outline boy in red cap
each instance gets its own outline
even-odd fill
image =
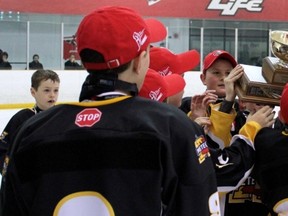
[[[215,50],[207,55],[204,60],[203,71],[200,78],[205,86],[206,84],[208,92],[202,95],[203,104],[202,108],[202,115],[208,115],[210,120],[211,121],[207,136],[209,146],[216,149],[220,148],[222,149],[230,145],[232,135],[238,134],[241,127],[245,124],[247,116],[246,116],[244,121],[241,113],[237,108],[237,101],[235,105],[235,99],[236,95],[234,87],[234,83],[243,75],[243,70],[242,66],[238,65],[233,57],[228,52],[221,50]],[[255,180],[246,174],[247,180],[240,187],[226,195],[226,200],[222,199],[223,209],[225,205],[225,211],[221,211],[225,216],[236,215],[246,216],[251,215],[267,215],[269,211],[260,201],[259,196],[255,195]],[[190,101],[186,104],[186,112],[190,111],[190,106],[193,108],[196,98],[192,97],[192,104],[189,97],[183,100]],[[218,187],[224,182],[223,186],[230,185],[230,181],[225,182],[225,178],[218,180]],[[190,117],[195,118],[195,108],[190,114]],[[253,157],[247,157],[247,160],[254,161]],[[249,129],[249,134],[254,134],[253,130]],[[232,179],[239,175],[235,172]],[[183,103],[181,109],[185,108]],[[253,145],[253,139],[251,139],[252,147]],[[250,191],[246,189],[250,187]],[[245,189],[245,193],[241,191]],[[235,131],[235,126],[238,126]],[[264,115],[263,118],[267,118]]]
[[[163,76],[166,76],[170,74],[178,74],[182,75],[186,72],[191,70],[197,66],[199,64],[200,60],[200,55],[198,51],[196,50],[191,50],[177,54],[166,48],[162,47],[152,47],[150,50],[150,63],[149,67],[154,70],[156,71]]]
[[[76,37],[79,54],[83,64],[89,74],[82,87],[80,100],[88,101],[77,104],[63,104],[50,109],[29,120],[22,127],[10,152],[11,156],[2,182],[0,211],[2,216],[23,215],[63,216],[78,215],[109,215],[126,216],[169,215],[178,216],[191,215],[208,216],[218,214],[220,210],[214,169],[203,131],[197,124],[188,119],[186,115],[175,107],[137,96],[139,90],[142,86],[149,64],[150,35],[144,20],[131,9],[116,6],[101,8],[85,16],[79,26]]]
[[[162,102],[176,95],[181,94],[184,90],[186,84],[184,78],[181,76],[177,74],[173,74],[166,76],[161,76],[160,74],[153,70],[149,68],[145,77],[145,79],[142,87],[139,92],[139,96],[140,96],[151,99],[157,101]],[[174,106],[178,107],[177,105]]]
[[[217,97],[216,103],[224,101],[225,97],[227,98],[222,106],[225,110],[226,106],[233,108],[232,107],[235,98],[234,91],[230,91],[233,93],[226,95],[225,85],[224,82],[224,78],[228,76],[232,70],[238,70],[237,76],[243,69],[241,65],[237,65],[236,61],[232,55],[226,51],[222,50],[214,50],[207,55],[204,59],[203,67],[203,71],[200,76],[201,82],[205,85],[207,90],[212,90]],[[182,99],[182,104],[180,108],[182,110],[186,113],[189,113],[191,104],[191,97],[186,97]]]
[[[211,119],[218,131],[224,128],[223,126],[228,126],[226,133],[222,133],[221,139],[214,138],[217,132],[210,130],[208,133],[208,142],[213,144],[215,147],[218,143],[222,148],[228,144],[232,136],[239,133],[239,129],[243,126],[245,122],[242,117],[244,113],[238,108],[238,103],[235,99],[236,95],[234,87],[235,82],[243,75],[244,71],[243,67],[237,64],[233,57],[228,52],[220,50],[216,50],[207,55],[204,61],[204,69],[201,78],[202,82],[207,85],[207,89],[214,89],[220,103],[211,106],[211,110],[219,109],[222,113],[222,121],[218,118]],[[261,203],[261,198],[254,179],[253,176],[246,176],[248,177],[244,183],[236,189],[226,195],[225,208],[224,215],[227,216],[233,215],[234,216],[247,216],[254,215],[265,216],[270,213],[266,206]],[[223,124],[223,118],[227,122]],[[229,130],[231,133],[231,137],[228,132]],[[238,129],[236,125],[242,125],[238,127]]]
[[[195,50],[191,50],[177,54],[174,53],[170,50],[166,48],[160,47],[152,47],[150,50],[150,63],[149,67],[154,70],[158,72],[162,76],[169,76],[173,74],[173,76],[179,75],[183,77],[184,73],[195,68],[199,64],[200,60],[200,54]],[[168,97],[167,98],[166,102],[180,108],[182,99],[184,92],[184,87],[182,91]]]
[[[288,153],[287,149],[288,139],[288,85],[287,83],[283,90],[280,102],[279,120],[282,122],[284,127],[276,129],[274,128],[263,128],[257,135],[255,139],[256,158],[256,162],[254,170],[254,175],[256,180],[259,184],[261,189],[261,194],[262,202],[268,206],[270,210],[280,216],[288,215],[288,168]]]

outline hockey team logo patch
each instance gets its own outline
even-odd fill
[[[78,113],[75,120],[75,124],[80,127],[91,127],[96,123],[100,121],[102,113],[96,108],[87,108]]]
[[[204,136],[200,136],[198,137],[197,137],[194,144],[195,144],[196,152],[200,164],[204,162],[207,157],[210,157],[210,154],[208,146],[206,140]]]

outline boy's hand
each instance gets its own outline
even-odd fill
[[[244,71],[243,67],[241,65],[237,65],[224,80],[226,95],[225,100],[227,101],[231,101],[231,102],[235,100],[236,95],[235,88],[235,82],[243,75]]]
[[[201,126],[204,130],[205,134],[207,134],[209,130],[209,126],[211,125],[211,122],[209,117],[199,117],[194,120],[194,121]]]
[[[209,105],[209,104],[214,103],[217,101],[218,97],[215,93],[215,90],[208,90],[203,93],[204,94],[198,95],[194,95],[191,100],[190,108],[192,116],[189,117],[194,120],[199,117],[203,117],[206,116],[206,112]]]
[[[273,112],[273,108],[272,108],[268,106],[265,106],[261,108],[261,109],[254,113],[250,113],[247,118],[246,122],[253,121],[257,122],[262,128],[265,127],[270,127],[274,124],[275,120],[274,118],[275,114],[275,112]]]

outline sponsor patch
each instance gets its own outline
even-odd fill
[[[195,144],[196,153],[198,157],[199,162],[200,164],[204,162],[207,157],[210,157],[210,154],[209,149],[205,138],[202,134],[201,136],[197,137],[194,144]]]

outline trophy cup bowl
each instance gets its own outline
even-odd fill
[[[277,31],[272,31],[270,32],[270,36],[271,50],[274,56],[279,59],[279,60],[278,64],[283,67],[286,68],[288,68],[288,31],[287,31],[275,30]]]

